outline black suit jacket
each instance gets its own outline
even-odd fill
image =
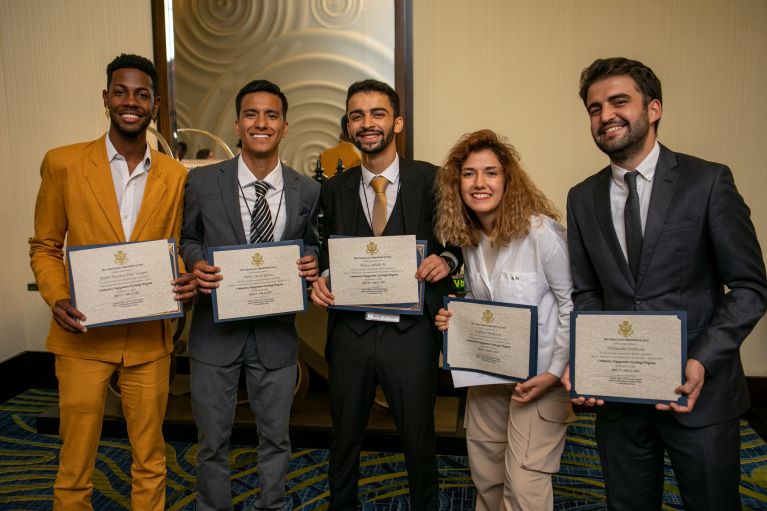
[[[692,413],[674,415],[681,424],[696,427],[708,425],[736,417],[749,408],[749,398],[739,353],[740,345],[764,313],[767,302],[767,280],[762,254],[750,216],[750,211],[737,190],[729,167],[670,151],[662,145],[654,178],[637,281],[633,277],[615,234],[610,207],[611,167],[607,167],[571,189],[568,196],[568,242],[574,287],[573,297],[575,310],[630,310],[647,311],[686,310],[688,319],[688,357],[700,361],[706,369],[706,381]],[[619,415],[621,406],[608,403],[604,412]]]
[[[186,267],[190,269],[196,261],[207,258],[207,249],[211,247],[247,244],[240,210],[238,180],[238,157],[218,163],[194,169],[189,174],[186,189],[180,248]],[[295,313],[248,320],[214,323],[211,296],[200,293],[196,298],[190,332],[190,353],[192,358],[213,365],[223,366],[233,362],[242,350],[251,327],[254,327],[259,356],[266,367],[271,369],[285,367],[296,362],[298,350],[298,339],[295,327]],[[316,220],[319,202],[319,183],[282,164],[284,201],[282,210],[287,218],[282,240],[302,239],[304,243],[304,254],[318,256],[318,248]]]
[[[402,207],[404,230],[401,234],[411,234],[428,242],[427,250],[429,254],[440,254],[447,250],[455,256],[460,269],[462,258],[460,247],[443,247],[434,237],[434,179],[437,167],[427,162],[408,160],[400,157],[400,188],[397,201]],[[324,242],[320,252],[320,271],[328,269],[328,260],[327,241],[331,235],[352,236],[356,234],[361,205],[359,195],[362,168],[357,166],[333,177],[323,184],[321,194],[321,201],[324,218],[323,236]],[[456,291],[451,278],[447,277],[434,284],[427,283],[425,291],[424,315],[431,323],[442,303],[443,296]],[[408,317],[402,316],[398,327],[403,330],[409,327],[418,317]],[[333,325],[340,311],[331,309],[329,313],[328,332],[332,330]],[[344,315],[362,320],[363,314],[343,312]]]

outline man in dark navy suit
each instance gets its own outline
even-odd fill
[[[610,165],[571,189],[568,198],[568,240],[574,287],[575,310],[687,311],[688,359],[685,370],[686,382],[675,390],[688,398],[687,406],[607,403],[579,397],[575,403],[598,404],[596,433],[610,509],[643,511],[662,508],[664,449],[671,459],[686,510],[739,510],[739,416],[749,408],[749,398],[739,352],[740,345],[764,313],[767,300],[767,280],[761,251],[747,206],[737,190],[729,167],[672,151],[657,142],[657,131],[662,112],[661,83],[651,69],[641,63],[623,58],[599,59],[582,72],[580,93],[591,120],[591,132],[598,147],[610,157]]]
[[[372,79],[351,84],[347,96],[348,130],[362,154],[362,164],[338,175],[322,184],[321,201],[325,216],[324,239],[332,235],[361,236],[410,234],[428,242],[428,254],[417,269],[417,278],[426,281],[424,316],[370,315],[358,312],[330,310],[326,356],[329,365],[330,401],[333,429],[329,473],[332,510],[357,509],[357,488],[360,450],[377,383],[382,387],[401,437],[408,473],[411,509],[430,511],[438,508],[438,479],[434,424],[434,408],[439,337],[432,323],[445,295],[455,290],[449,275],[458,268],[461,257],[459,249],[446,250],[435,240],[433,232],[433,184],[436,167],[426,162],[407,160],[398,156],[394,136],[404,128],[397,93],[387,84]],[[323,307],[333,304],[333,296],[328,286],[328,252],[324,242],[320,255],[321,277],[313,283],[312,301]]]

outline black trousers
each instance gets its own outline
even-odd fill
[[[329,378],[330,404],[333,429],[329,462],[330,510],[357,510],[357,498],[360,452],[377,383],[381,385],[393,415],[401,440],[407,468],[411,510],[436,511],[438,507],[438,479],[434,422],[434,407],[436,391],[437,349],[429,323],[425,317],[403,333],[392,323],[376,323],[359,336],[341,320],[336,322],[330,334],[327,355],[330,371]]]
[[[664,477],[663,469],[664,449],[670,458],[686,511],[733,511],[741,509],[739,492],[740,470],[740,437],[738,418],[709,426],[694,428],[684,426],[674,419],[672,413],[655,410],[653,406],[632,404],[623,406],[623,411],[615,417],[601,411],[597,414],[596,435],[607,493],[608,508],[617,511],[652,511],[661,509]]]

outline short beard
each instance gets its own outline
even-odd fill
[[[381,153],[391,142],[394,136],[394,131],[393,127],[386,134],[385,132],[382,140],[380,144],[369,148],[365,148],[358,140],[355,135],[354,144],[362,153],[372,155]]]
[[[126,130],[121,127],[118,114],[114,113],[110,109],[110,122],[111,128],[113,128],[122,136],[126,138],[139,138],[145,134],[152,120],[150,117],[146,119],[137,127],[130,130]]]
[[[599,149],[607,155],[612,161],[617,163],[629,161],[641,152],[649,134],[650,127],[648,118],[645,115],[634,124],[629,123],[627,127],[628,132],[625,138],[619,146],[612,146],[602,143],[595,138],[595,142]],[[647,109],[643,110],[646,114]]]

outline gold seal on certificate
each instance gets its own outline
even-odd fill
[[[526,379],[535,373],[537,362],[537,307],[533,306],[465,299],[447,298],[444,305],[452,314],[448,328],[443,337],[444,369],[464,370],[522,380]]]
[[[176,258],[175,243],[169,239],[143,242],[69,247],[67,251],[69,277],[73,305],[87,316],[87,320],[81,324],[91,327],[182,316],[182,305],[174,299],[171,282],[176,276]]]
[[[686,313],[682,312],[573,312],[571,318],[571,350],[570,373],[573,396],[596,397],[609,401],[620,401],[650,403],[684,402],[687,398],[675,394],[674,389],[683,383],[684,365],[686,361]]]
[[[419,241],[412,235],[364,237],[333,237],[328,240],[331,286],[335,299],[335,308],[347,308],[357,310],[377,310],[408,314],[421,314],[423,287],[415,277],[418,264],[424,255],[425,243]]]
[[[306,291],[305,280],[300,276],[296,261],[301,257],[303,249],[302,240],[269,243],[209,248],[209,260],[221,270],[222,279],[212,295],[213,301],[214,321],[220,322],[298,312],[306,309]]]

